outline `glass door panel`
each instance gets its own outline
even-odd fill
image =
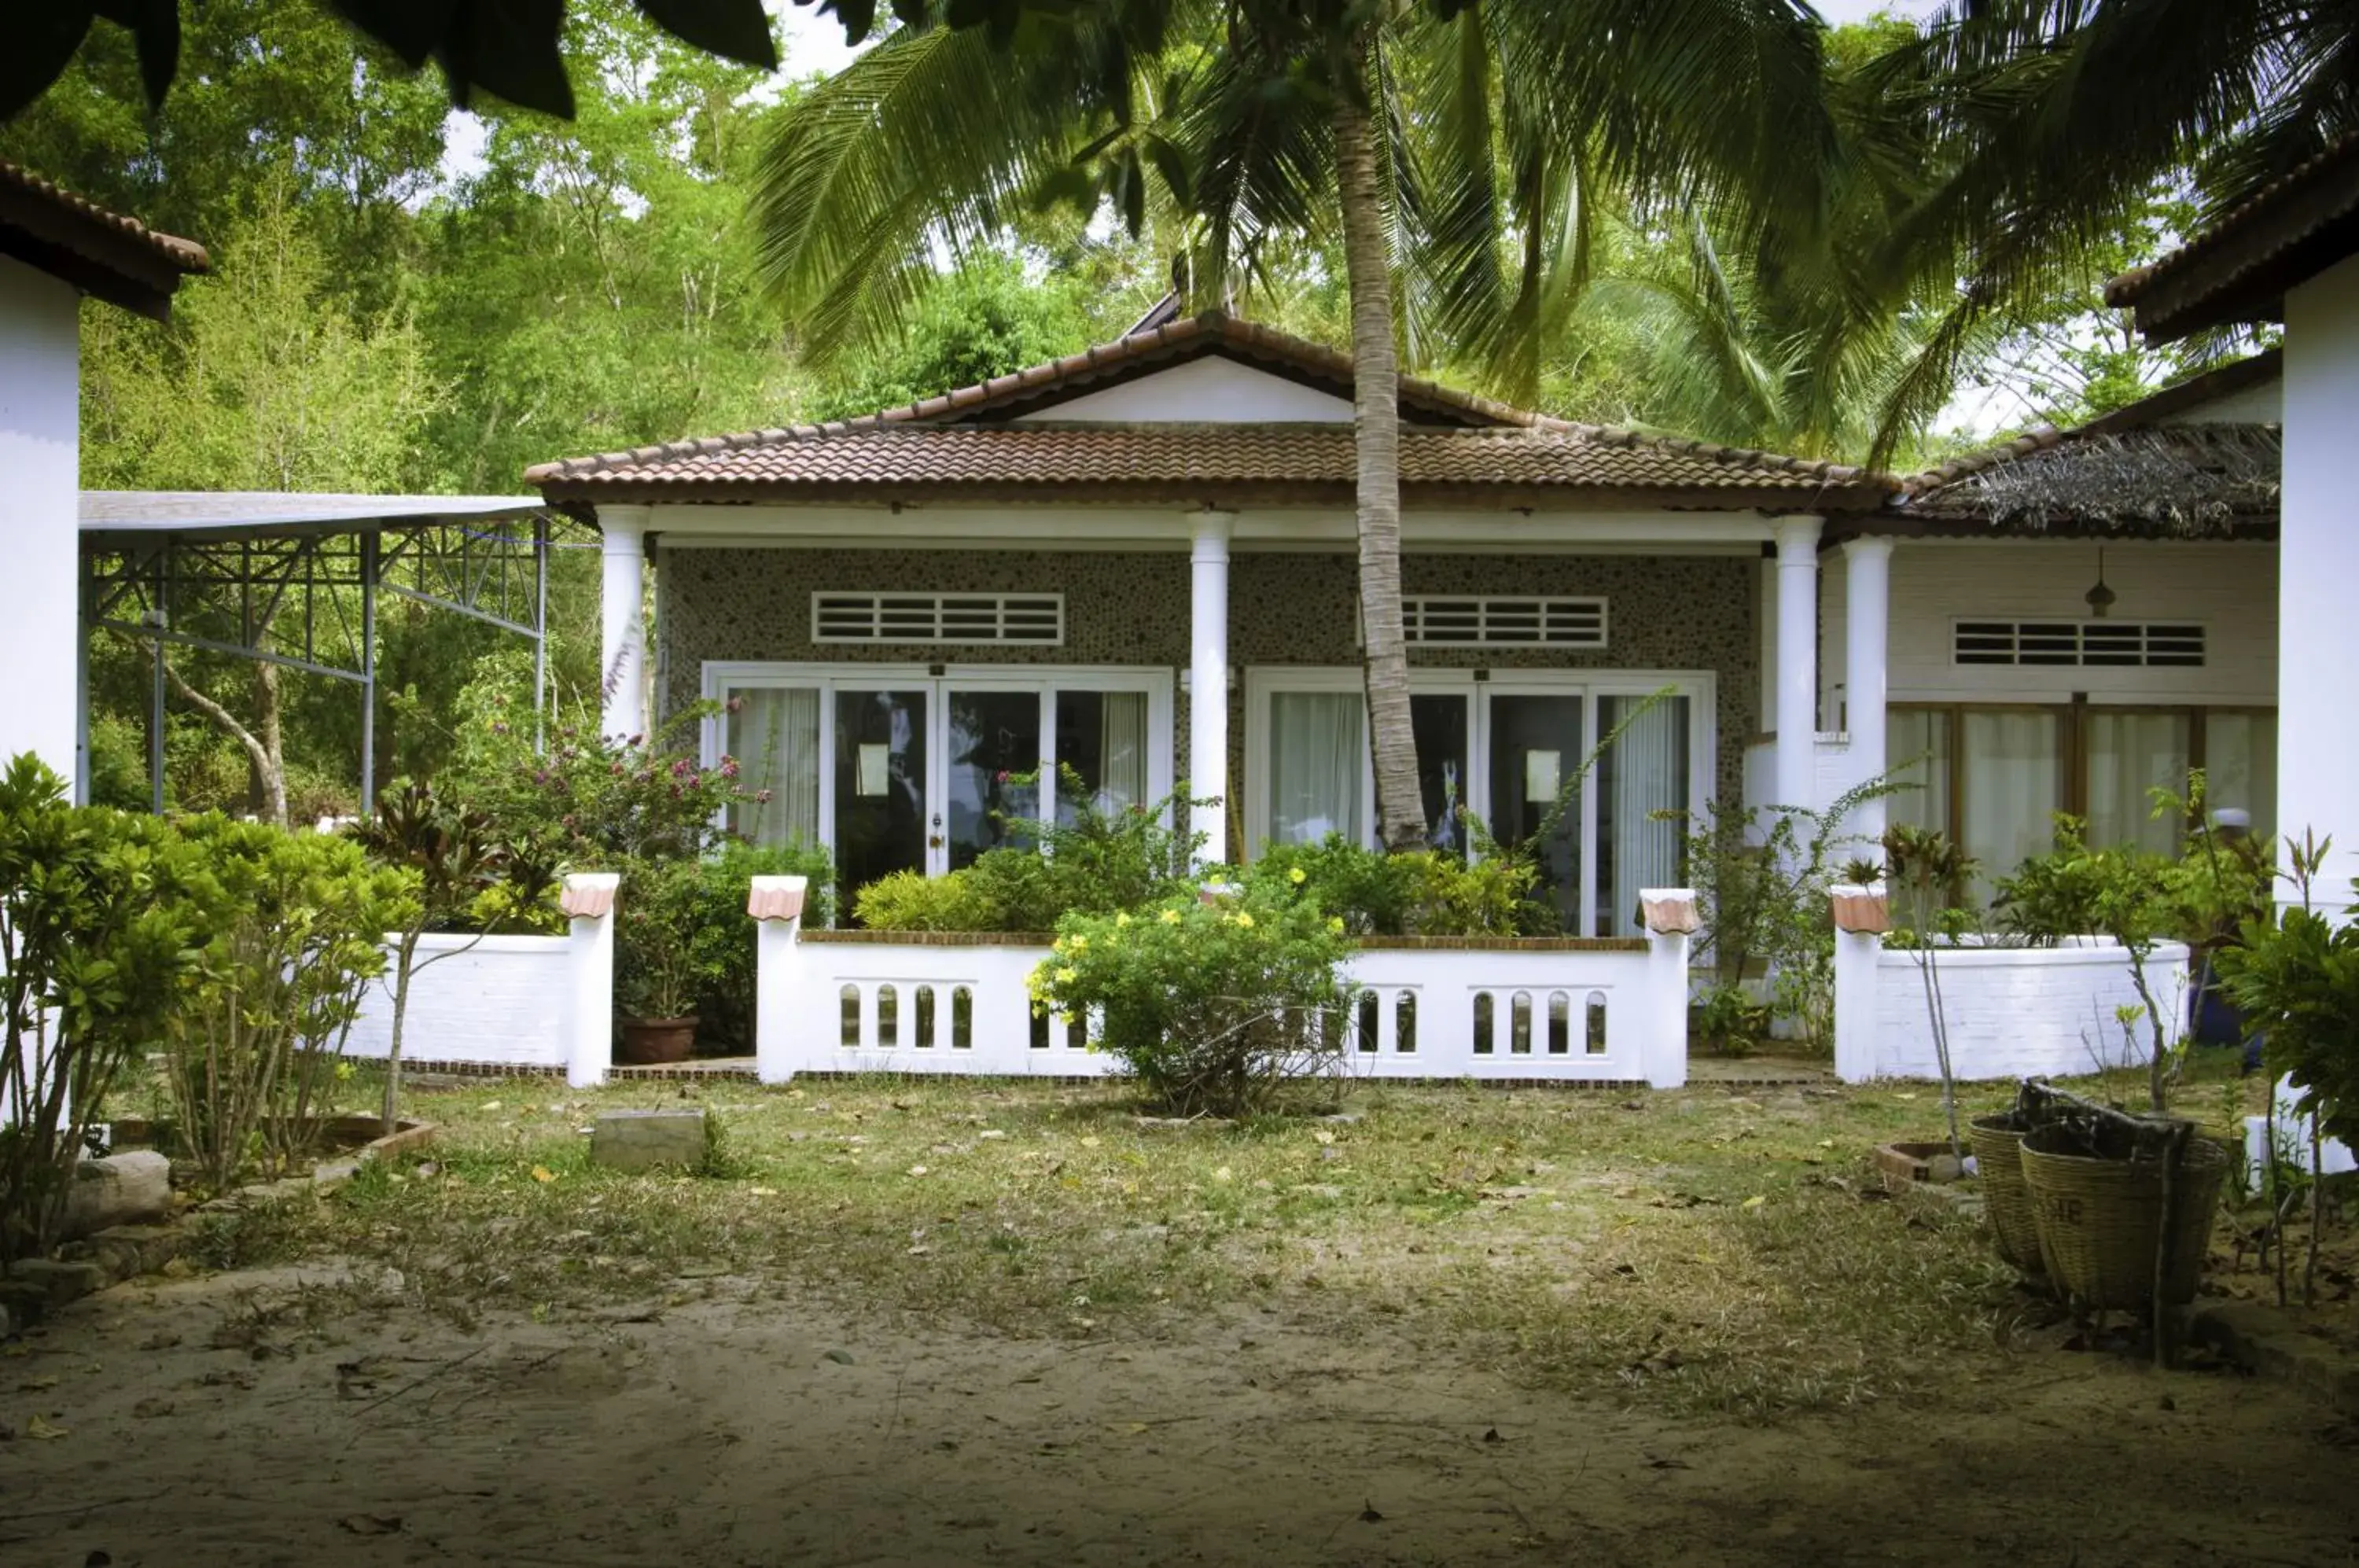
[[[1580,695],[1494,693],[1488,699],[1490,832],[1504,844],[1519,844],[1538,834],[1554,811],[1555,822],[1537,851],[1542,893],[1557,909],[1561,930],[1577,933],[1580,924],[1582,814],[1572,783],[1585,754],[1583,700]],[[1560,798],[1568,803],[1561,812],[1553,811]]]
[[[2242,810],[2250,813],[2252,837],[2260,844],[2268,844],[2274,838],[2276,793],[2276,722],[2274,714],[2213,711],[2205,714],[2206,811]]]
[[[1971,895],[1979,905],[1988,906],[1995,880],[2011,876],[2026,858],[2047,853],[2053,845],[2052,814],[2062,806],[2063,773],[2058,719],[2052,713],[1969,711],[1963,715],[1963,847],[1979,864]]]
[[[1411,713],[1428,846],[1463,858],[1467,851],[1466,830],[1461,812],[1467,800],[1469,749],[1469,701],[1463,694],[1412,694]]]
[[[841,887],[851,891],[897,871],[928,869],[929,837],[940,837],[931,828],[926,784],[929,692],[925,689],[859,690],[839,687],[834,693],[834,848]]]
[[[944,806],[948,870],[962,869],[988,849],[1036,841],[1025,825],[1039,818],[1041,788],[1041,696],[1038,691],[979,691],[949,689],[944,701],[947,763]]]
[[[2190,721],[2185,713],[2090,711],[2084,720],[2087,768],[2088,838],[2093,847],[2134,846],[2174,856],[2180,847],[2183,824],[2175,813],[2156,820],[2147,790],[2160,786],[2183,794],[2190,763]]]
[[[1886,799],[1886,822],[1949,834],[1951,830],[1951,714],[1940,709],[1893,709],[1888,713],[1886,763],[1892,781],[1906,786]],[[1859,845],[1856,854],[1882,860],[1881,845]]]
[[[1087,801],[1102,813],[1148,803],[1148,697],[1144,691],[1059,691],[1055,692],[1057,768],[1060,779],[1078,779],[1078,800],[1060,787],[1056,799],[1060,822],[1071,826],[1081,801]]]
[[[739,787],[752,797],[729,807],[730,829],[756,844],[773,845],[795,842],[811,845],[820,843],[820,748],[821,691],[816,688],[751,687],[728,691],[723,750],[739,765]]]
[[[1596,936],[1640,934],[1639,893],[1642,888],[1681,886],[1686,821],[1659,814],[1690,811],[1690,699],[1680,695],[1655,698],[1609,695],[1599,698],[1598,728],[1605,735],[1626,724],[1616,742],[1601,757],[1597,768]]]
[[[1277,691],[1270,698],[1270,798],[1268,803],[1269,839],[1277,844],[1315,844],[1336,833],[1353,844],[1363,842],[1362,800],[1369,757],[1364,735],[1365,699],[1357,690],[1343,691]]]

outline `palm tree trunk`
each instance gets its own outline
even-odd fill
[[[1378,836],[1387,851],[1398,853],[1423,847],[1426,836],[1412,724],[1401,591],[1398,455],[1397,362],[1392,317],[1390,262],[1379,191],[1375,144],[1365,106],[1348,91],[1338,94],[1333,113],[1337,171],[1351,311],[1355,412],[1357,527],[1367,702],[1373,746]]]

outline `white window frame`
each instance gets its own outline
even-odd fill
[[[732,689],[815,689],[820,692],[819,812],[820,841],[833,854],[836,764],[833,714],[838,689],[924,690],[928,694],[927,776],[925,782],[929,814],[941,814],[947,802],[950,763],[946,740],[946,693],[949,689],[1038,692],[1041,703],[1042,767],[1052,770],[1056,755],[1055,692],[1079,691],[1146,693],[1148,701],[1147,801],[1163,800],[1173,790],[1174,682],[1169,669],[1038,664],[936,665],[879,662],[710,660],[701,666],[701,691],[706,701],[722,702]],[[703,767],[719,765],[727,714],[715,712],[701,724],[701,747]],[[928,875],[941,875],[948,866],[947,834],[935,834],[944,842],[928,852]]]
[[[1690,810],[1710,805],[1716,774],[1716,676],[1708,670],[1647,671],[1527,669],[1475,670],[1412,668],[1411,695],[1463,695],[1470,703],[1469,767],[1464,804],[1487,823],[1490,820],[1491,695],[1581,696],[1585,757],[1602,737],[1598,719],[1601,697],[1644,697],[1668,688],[1689,700]],[[1246,730],[1244,775],[1245,856],[1258,856],[1269,837],[1268,791],[1273,779],[1269,730],[1272,695],[1278,692],[1358,692],[1364,690],[1364,674],[1353,667],[1256,666],[1244,671]],[[1584,934],[1596,929],[1598,791],[1583,789],[1580,797],[1582,858],[1580,931]],[[1363,847],[1375,847],[1373,755],[1363,760],[1361,815]]]

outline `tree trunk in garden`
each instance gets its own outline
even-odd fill
[[[1413,735],[1401,590],[1398,454],[1397,362],[1392,317],[1390,259],[1379,192],[1376,147],[1366,108],[1349,90],[1339,93],[1333,113],[1338,185],[1351,310],[1355,416],[1357,533],[1367,702],[1374,763],[1378,836],[1386,851],[1399,853],[1423,847],[1426,836]]]

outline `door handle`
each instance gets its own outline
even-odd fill
[[[929,848],[938,849],[942,847],[944,841],[941,835],[934,834],[929,836],[928,844]]]

